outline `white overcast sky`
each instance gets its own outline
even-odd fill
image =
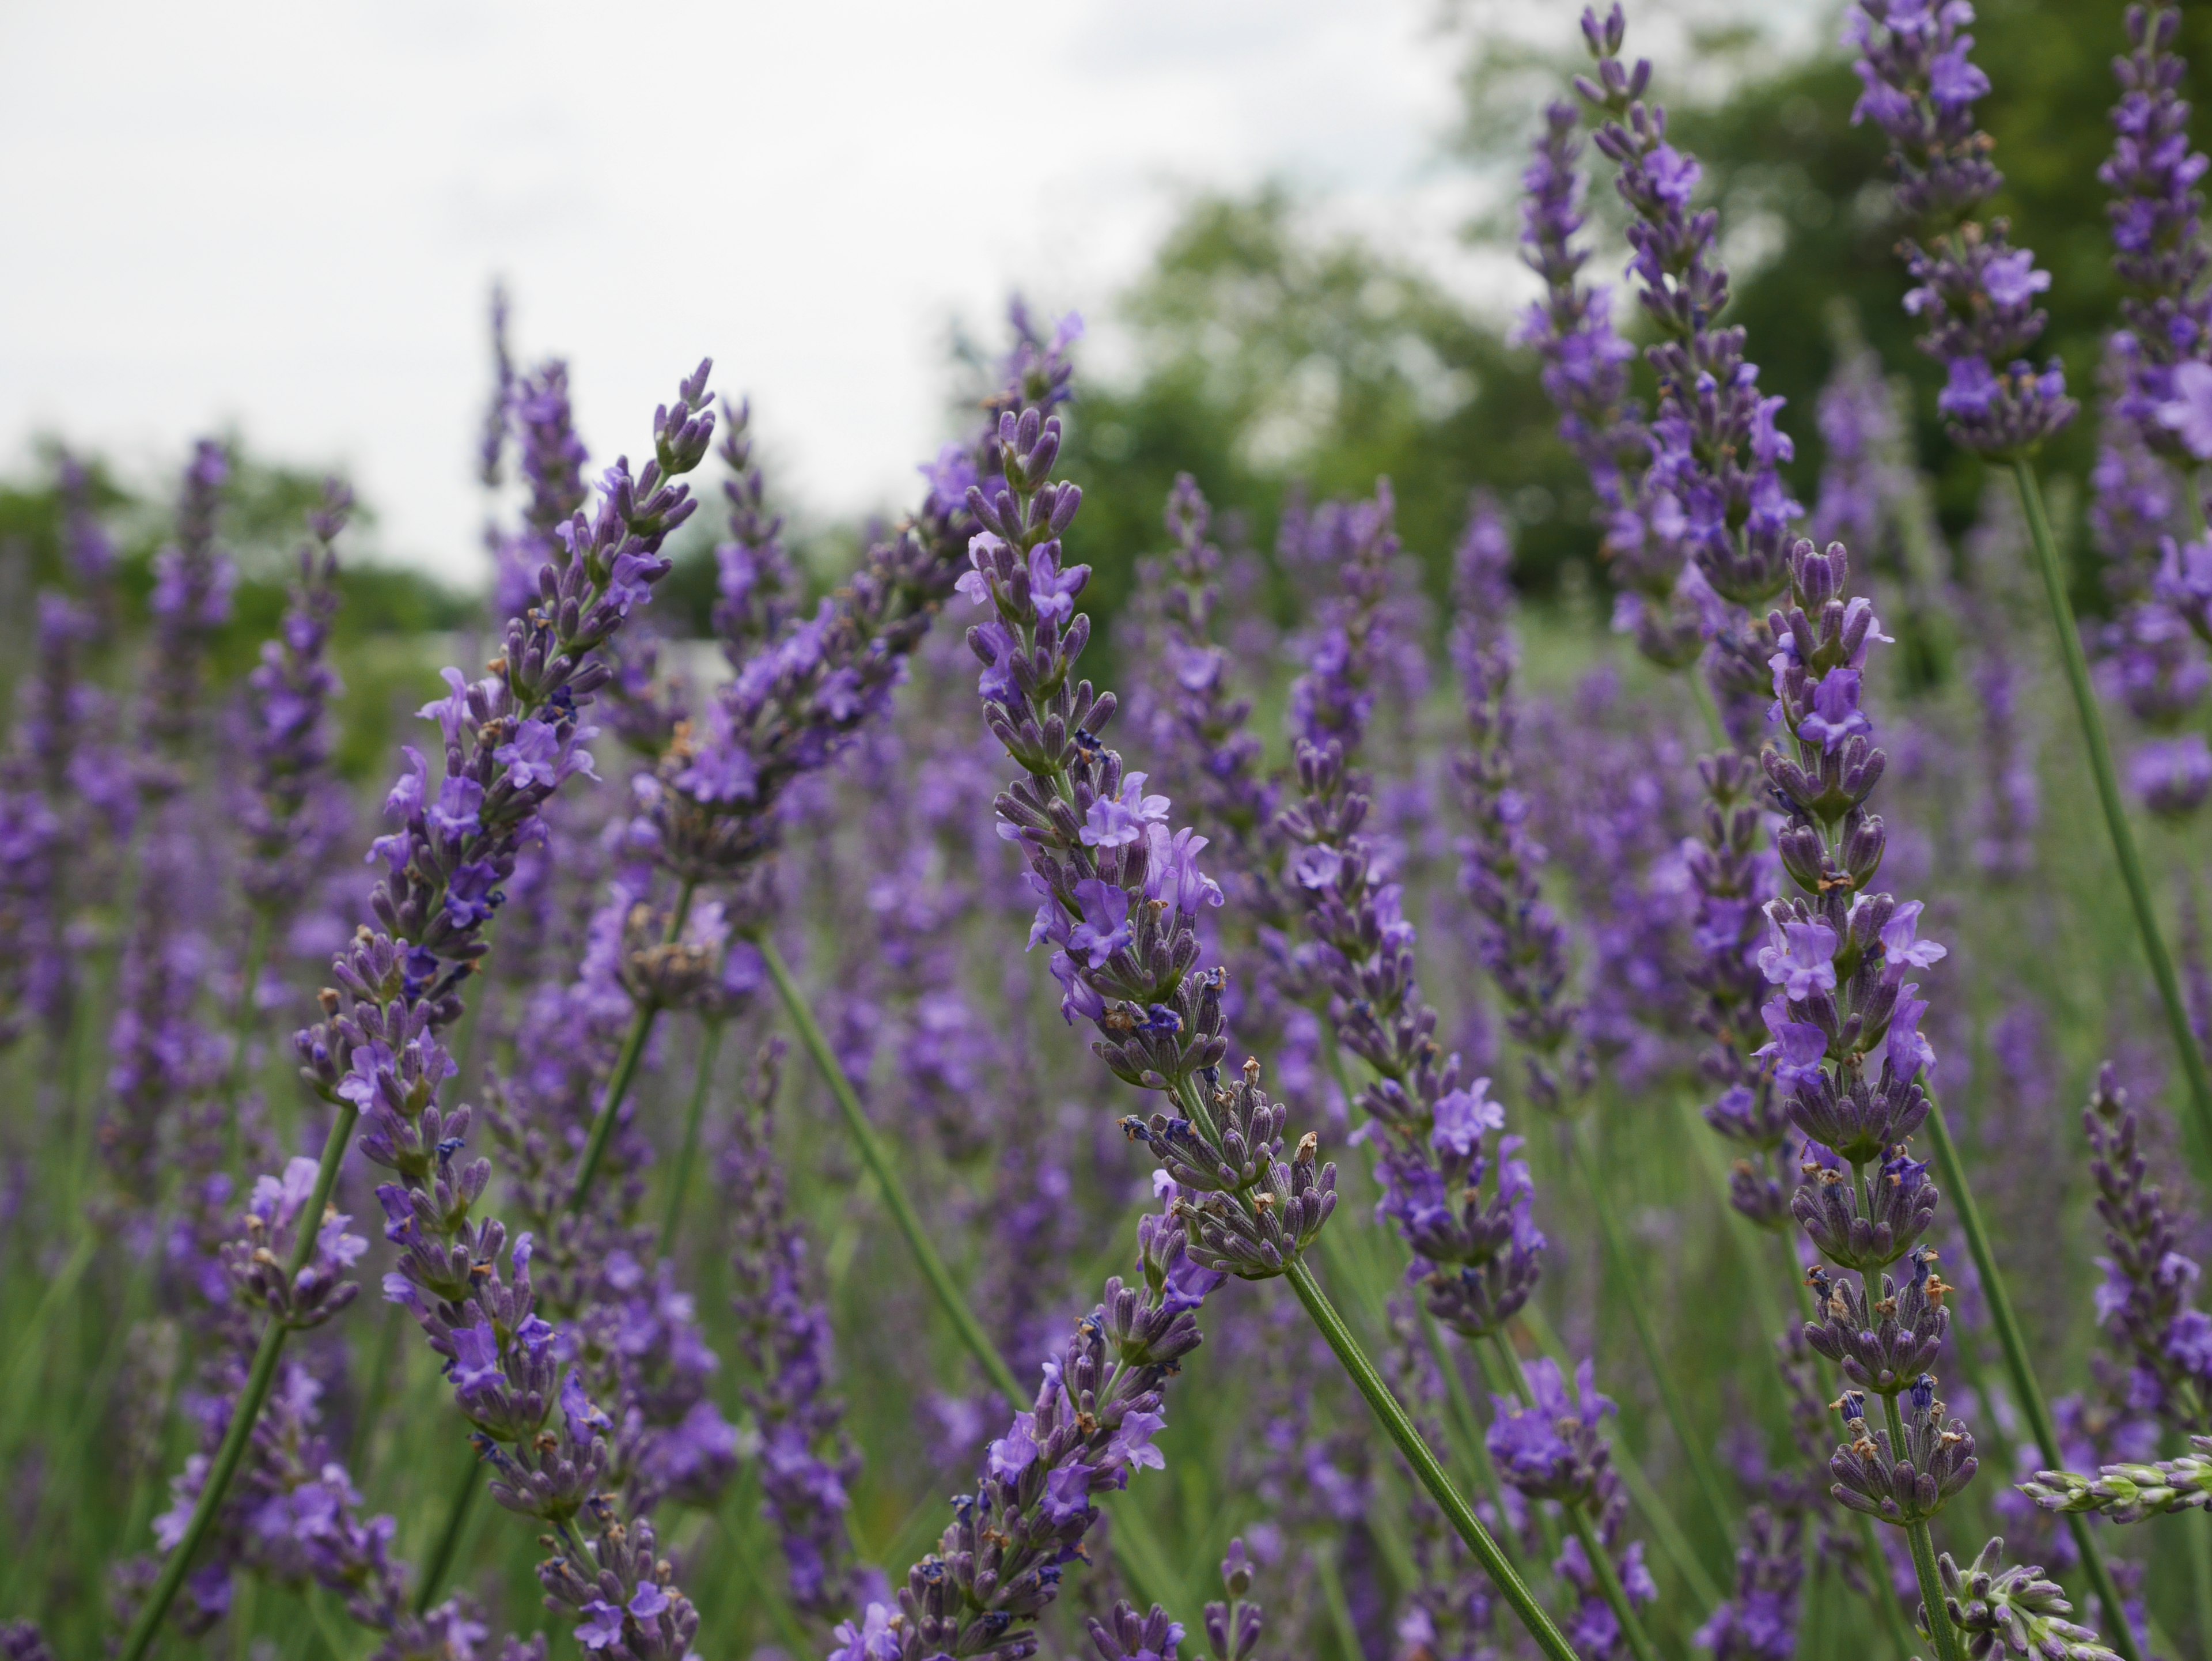
[[[483,298],[495,275],[513,289],[520,355],[565,354],[595,459],[641,449],[652,407],[702,352],[716,357],[718,387],[751,393],[777,491],[820,514],[847,514],[905,501],[915,459],[939,441],[948,319],[991,323],[1009,286],[1093,310],[1142,264],[1183,191],[1285,176],[1352,221],[1440,259],[1475,195],[1440,155],[1462,46],[1437,33],[1438,0],[1097,0],[1007,6],[972,0],[666,0],[633,4],[112,0],[104,5],[0,6],[0,465],[21,464],[33,434],[59,432],[149,482],[198,430],[234,424],[258,452],[305,465],[343,464],[381,516],[380,550],[471,581],[480,513],[471,460],[488,377]],[[1575,8],[1546,0],[1522,19],[1552,21],[1571,40]]]

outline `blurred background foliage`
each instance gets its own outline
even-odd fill
[[[1102,309],[1131,348],[1119,373],[1085,371],[1065,454],[1087,498],[1081,556],[1094,566],[1094,608],[1108,618],[1131,591],[1136,559],[1162,545],[1161,506],[1177,472],[1190,471],[1234,528],[1265,553],[1286,493],[1364,494],[1380,474],[1394,481],[1402,534],[1442,596],[1470,490],[1494,489],[1516,525],[1518,582],[1536,599],[1590,593],[1589,618],[1604,618],[1604,585],[1586,483],[1554,433],[1531,354],[1511,343],[1518,294],[1504,279],[1517,228],[1515,186],[1539,110],[1585,62],[1561,7],[1557,39],[1540,52],[1513,44],[1477,0],[1451,0],[1437,40],[1439,53],[1458,53],[1462,116],[1444,144],[1492,209],[1460,228],[1481,280],[1449,281],[1401,249],[1333,223],[1326,202],[1277,181],[1245,194],[1189,197],[1142,274]],[[1980,503],[1983,467],[1944,442],[1934,411],[1937,372],[1913,347],[1878,138],[1846,120],[1858,86],[1839,47],[1840,8],[1816,29],[1817,52],[1790,57],[1747,26],[1641,32],[1675,137],[1706,164],[1703,201],[1719,207],[1741,322],[1767,388],[1786,396],[1801,499],[1808,500],[1821,455],[1812,410],[1844,332],[1863,336],[1915,390],[1919,457],[1936,476],[1944,527],[1962,532]],[[1981,8],[1976,52],[1993,85],[1980,109],[2009,182],[1998,205],[2053,276],[2047,339],[2085,403],[2094,399],[2101,343],[2117,313],[2099,167],[2108,149],[2122,0],[1996,0]],[[258,464],[246,451],[227,529],[243,557],[237,649],[248,652],[276,617],[290,541],[318,484],[313,470]],[[406,566],[357,561],[347,575],[346,636],[454,630],[471,618],[473,596]],[[26,593],[52,570],[59,532],[49,453],[28,482],[0,487],[0,543],[29,554],[7,562]],[[679,630],[705,634],[714,582],[711,514],[691,526],[659,605]],[[824,585],[848,564],[869,527],[811,520],[801,503],[789,503],[805,566]],[[120,513],[139,577],[161,532],[166,501],[132,499],[103,473],[103,497]],[[1609,186],[1593,190],[1595,277],[1618,284],[1626,255]],[[2079,483],[2094,453],[2094,410],[2052,448],[2049,470]],[[2188,10],[2182,44],[2195,84],[2212,55],[2212,11]],[[976,352],[957,331],[949,382],[958,399]],[[25,607],[11,605],[0,633],[20,632]],[[2100,604],[2094,583],[2080,582],[2077,599]]]

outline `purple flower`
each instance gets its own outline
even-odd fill
[[[1924,908],[1922,902],[1916,900],[1898,904],[1880,932],[1886,963],[1928,969],[1948,956],[1947,948],[1938,942],[1920,940],[1917,937],[1917,922]]]
[[[1821,678],[1813,698],[1813,713],[1801,720],[1798,729],[1802,735],[1820,744],[1825,751],[1834,751],[1850,736],[1871,733],[1871,724],[1859,709],[1860,676],[1856,670],[1838,667]]]
[[[1838,942],[1838,934],[1825,923],[1791,922],[1773,929],[1774,942],[1759,952],[1758,964],[1770,983],[1782,986],[1786,999],[1802,1002],[1820,990],[1832,990],[1838,983],[1833,962]],[[1908,921],[1906,938],[1911,937]]]
[[[1034,1436],[1034,1415],[1028,1413],[1018,1413],[1006,1435],[989,1444],[988,1469],[992,1476],[1007,1480],[1019,1475],[1038,1456]]]
[[[2191,733],[2175,739],[2148,741],[2139,747],[2131,759],[2130,771],[2130,788],[2153,812],[2176,821],[2186,821],[2201,808],[2212,788],[2212,754],[2203,734]]]
[[[1757,1053],[1762,1057],[1772,1057],[1776,1079],[1784,1086],[1795,1085],[1816,1075],[1828,1047],[1827,1037],[1820,1026],[1790,1019],[1784,999],[1776,998],[1761,1006],[1760,1012],[1772,1040]]]
[[[1131,942],[1130,897],[1127,890],[1097,877],[1077,883],[1073,893],[1081,908],[1081,921],[1070,928],[1066,942],[1070,955],[1082,955],[1091,969],[1102,968],[1114,954]]]
[[[1086,845],[1103,848],[1127,846],[1146,837],[1149,826],[1164,822],[1170,804],[1164,795],[1143,794],[1146,774],[1134,772],[1126,777],[1119,797],[1102,797],[1091,802],[1080,837]]]
[[[1486,1096],[1489,1079],[1476,1079],[1470,1086],[1452,1091],[1439,1098],[1433,1109],[1434,1126],[1430,1141],[1435,1148],[1465,1160],[1474,1153],[1486,1132],[1503,1130],[1505,1123],[1503,1109]]]

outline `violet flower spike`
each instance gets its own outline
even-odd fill
[[[2051,280],[2028,250],[2012,248],[2004,219],[1983,223],[1970,216],[2001,186],[2002,176],[1990,160],[1990,141],[1973,126],[1972,105],[1990,90],[1986,76],[1970,61],[1972,36],[1961,32],[1974,13],[1963,0],[1857,0],[1843,35],[1864,88],[1853,113],[1853,122],[1871,119],[1889,137],[1898,204],[1908,220],[1933,234],[1926,244],[1908,238],[1902,246],[1914,285],[1905,298],[1906,309],[1926,325],[1919,346],[1946,368],[1947,385],[1937,403],[1955,442],[1995,462],[2025,457],[2070,422],[2078,406],[2066,394],[2063,369],[2054,357],[2039,371],[2023,356],[2041,334],[2047,316],[2035,302]]]

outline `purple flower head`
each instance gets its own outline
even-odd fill
[[[860,1622],[840,1621],[833,1634],[836,1646],[830,1653],[827,1661],[902,1661],[904,1651],[902,1620],[895,1626],[893,1611],[879,1602],[868,1603]]]
[[[1035,1418],[1031,1413],[1018,1413],[1006,1435],[989,1444],[988,1469],[990,1475],[1002,1479],[1015,1479],[1036,1460],[1038,1451],[1034,1439]]]
[[[1101,797],[1092,802],[1079,837],[1085,845],[1101,848],[1120,847],[1136,843],[1147,834],[1147,827],[1164,822],[1170,805],[1166,795],[1144,794],[1145,773],[1127,774],[1119,797]]]
[[[1786,1001],[1778,997],[1761,1006],[1759,1013],[1771,1035],[1771,1042],[1755,1053],[1761,1059],[1771,1059],[1777,1080],[1786,1086],[1798,1083],[1816,1074],[1826,1055],[1828,1041],[1826,1033],[1817,1025],[1790,1019]]]
[[[1903,964],[1923,969],[1931,967],[1948,955],[1948,949],[1938,942],[1919,940],[1917,935],[1917,922],[1924,909],[1923,902],[1914,900],[1898,904],[1880,932],[1886,963],[1901,975]]]
[[[1758,965],[1770,983],[1783,987],[1784,996],[1793,1001],[1805,1001],[1817,991],[1832,990],[1838,983],[1833,961],[1839,942],[1837,932],[1824,923],[1790,921],[1778,927],[1770,922],[1771,944],[1759,950]]]
[[[1471,1086],[1448,1092],[1438,1098],[1433,1108],[1434,1127],[1431,1137],[1431,1145],[1439,1152],[1448,1152],[1462,1159],[1472,1157],[1487,1132],[1504,1129],[1504,1110],[1486,1095],[1490,1080],[1483,1078],[1474,1080]]]
[[[2201,808],[2212,788],[2212,754],[2203,734],[2192,733],[2174,739],[2148,741],[2139,747],[2130,763],[2130,782],[2134,792],[2154,813],[2177,822],[2187,821]]]
[[[1102,968],[1115,953],[1130,943],[1133,931],[1129,922],[1130,897],[1127,890],[1097,877],[1076,884],[1075,896],[1081,907],[1081,920],[1069,929],[1066,942],[1070,956],[1083,955],[1091,969]]]
[[[1850,736],[1871,733],[1871,723],[1858,708],[1862,680],[1857,670],[1840,666],[1829,672],[1819,680],[1814,692],[1812,713],[1799,721],[1799,733],[1821,745],[1825,751],[1833,752]]]

